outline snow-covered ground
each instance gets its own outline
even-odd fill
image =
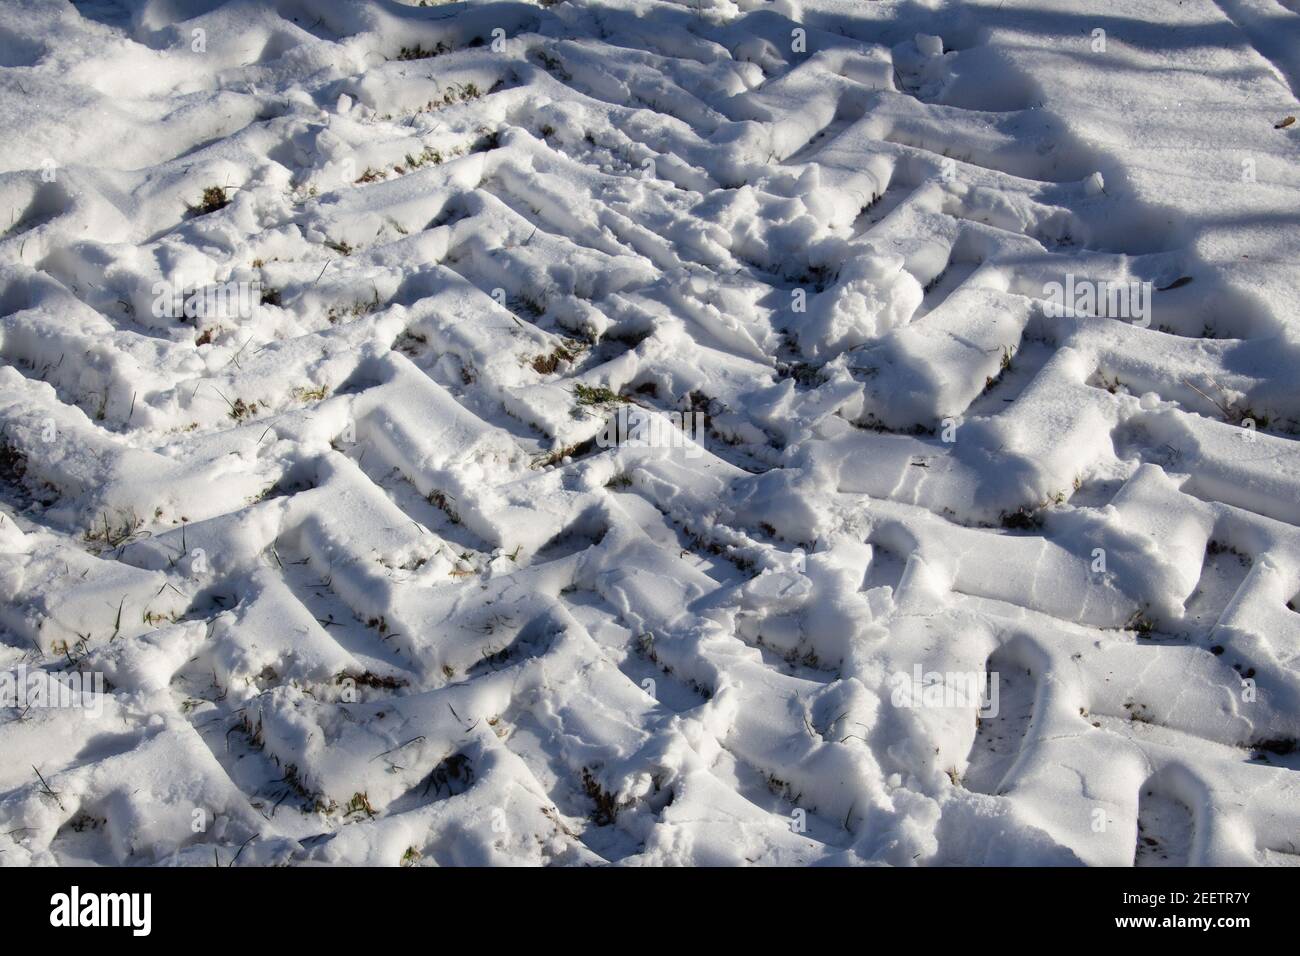
[[[1107,864],[1300,864],[1300,122],[1300,8],[1295,0],[923,0],[577,0],[409,6],[387,0],[8,0],[0,15],[0,693],[0,863]],[[30,692],[56,678],[91,688],[55,706]]]

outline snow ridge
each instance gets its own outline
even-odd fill
[[[1024,1],[992,4],[607,0],[412,6],[374,0],[241,2],[14,2],[0,12],[0,106],[13,133],[0,150],[0,191],[14,217],[0,239],[0,666],[106,678],[95,707],[10,706],[0,727],[0,828],[12,835],[3,863],[734,864],[1294,864],[1300,801],[1300,442],[1296,130],[1282,126],[1296,69],[1276,42],[1300,17],[1273,2],[1138,3],[1129,18],[1087,2],[1066,15]],[[1196,117],[1173,115],[1161,96],[1197,102]],[[946,694],[966,676],[994,697]]]

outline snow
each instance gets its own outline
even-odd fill
[[[0,406],[0,665],[7,673],[101,673],[107,692],[88,708],[0,704],[2,864],[623,864],[627,865],[1280,864],[1300,861],[1300,181],[1296,89],[1300,76],[1300,14],[1291,0],[1080,1],[782,0],[484,0],[424,7],[383,0],[14,0],[0,9]],[[610,442],[614,415],[658,438]],[[996,704],[950,693],[968,684],[996,688]]]

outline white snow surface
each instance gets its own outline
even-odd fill
[[[1286,864],[1300,860],[1300,154],[1295,91],[1300,80],[1300,9],[1294,0],[988,0],[753,0],[474,2],[421,7],[380,0],[8,0],[0,15],[0,668],[105,675],[102,708],[6,707],[0,711],[0,857],[4,864]],[[1000,707],[900,705],[891,689],[912,672],[993,675]],[[1068,276],[1081,283],[1151,283],[1149,325],[1097,305],[1053,316],[1044,289]],[[157,282],[259,284],[258,300],[237,315],[159,315]],[[608,447],[595,439],[619,408],[649,420],[698,411],[708,427],[682,444]]]

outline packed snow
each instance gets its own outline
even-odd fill
[[[573,0],[415,5],[378,0],[11,0],[0,7],[0,841],[0,864],[1101,865],[1300,864],[1300,145],[1300,9],[1295,0],[986,0]]]

